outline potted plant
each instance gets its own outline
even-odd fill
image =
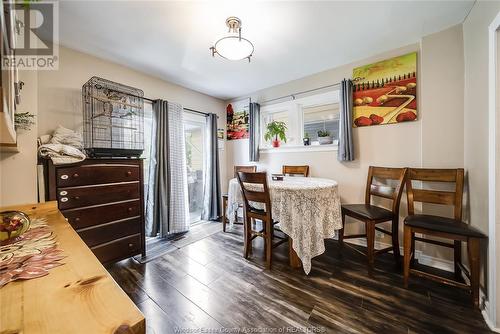
[[[304,146],[309,146],[311,144],[310,141],[310,137],[308,133],[306,132],[304,135],[303,142]]]
[[[280,145],[280,140],[286,142],[286,135],[285,133],[287,129],[287,127],[285,123],[281,121],[273,121],[267,124],[267,130],[264,137],[266,141],[268,141],[272,139],[272,146],[275,147],[279,147]]]
[[[319,130],[318,133],[318,140],[320,145],[331,144],[333,143],[333,138],[332,140],[331,133],[327,130]]]

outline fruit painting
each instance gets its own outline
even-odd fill
[[[238,104],[228,104],[226,108],[227,122],[227,134],[226,136],[227,140],[231,140],[249,138],[249,104],[236,103]]]
[[[353,127],[358,127],[406,122],[417,120],[417,53],[413,52],[408,54],[353,69],[353,79],[354,83],[353,92]]]

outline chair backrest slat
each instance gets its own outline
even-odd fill
[[[458,220],[462,220],[462,201],[463,193],[464,171],[463,169],[429,169],[409,168],[408,175],[406,182],[406,187],[408,203],[408,213],[411,215],[415,214],[414,206],[414,202],[432,203],[435,204],[450,205],[454,206],[454,218]],[[432,182],[451,183],[455,183],[455,192],[424,189],[414,189],[412,181]]]
[[[457,169],[436,169],[410,168],[408,171],[408,178],[417,181],[442,182],[456,182],[457,174]]]
[[[237,173],[240,172],[249,172],[253,173],[256,172],[257,168],[256,166],[234,166],[234,177],[237,178]]]
[[[287,165],[283,165],[282,168],[282,174],[287,175],[303,175],[304,177],[308,177],[309,175],[309,167],[308,165],[296,166]]]
[[[245,196],[248,201],[260,203],[265,203],[266,201],[266,199],[264,193],[260,191],[253,191],[246,189],[245,192]]]
[[[372,195],[392,200],[392,213],[399,214],[399,205],[404,185],[404,182],[407,170],[406,168],[400,168],[378,167],[370,166],[369,168],[366,188],[365,197],[365,203],[370,204]],[[386,180],[394,180],[398,182],[395,187],[379,184],[374,184],[374,178]]]
[[[394,195],[397,189],[389,186],[371,184],[371,187],[370,194],[373,195],[389,199],[393,199]]]
[[[429,190],[417,189],[413,189],[413,200],[419,202],[447,205],[454,205],[455,201],[455,193],[453,192],[441,191]]]

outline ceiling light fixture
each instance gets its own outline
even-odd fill
[[[220,39],[210,48],[213,57],[217,54],[222,57],[229,60],[237,60],[248,59],[249,63],[253,54],[254,48],[253,44],[249,40],[242,37],[241,34],[241,20],[236,17],[230,17],[225,21],[229,29],[229,35]]]

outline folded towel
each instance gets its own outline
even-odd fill
[[[72,130],[59,125],[57,129],[53,133],[51,140],[50,138],[50,143],[55,144],[63,144],[72,146],[80,150],[83,150],[83,142],[81,134],[78,133]]]
[[[38,152],[41,157],[48,158],[52,160],[55,165],[63,164],[74,163],[82,161],[86,158],[85,154],[76,148],[72,146],[63,144],[43,144],[38,148]]]

